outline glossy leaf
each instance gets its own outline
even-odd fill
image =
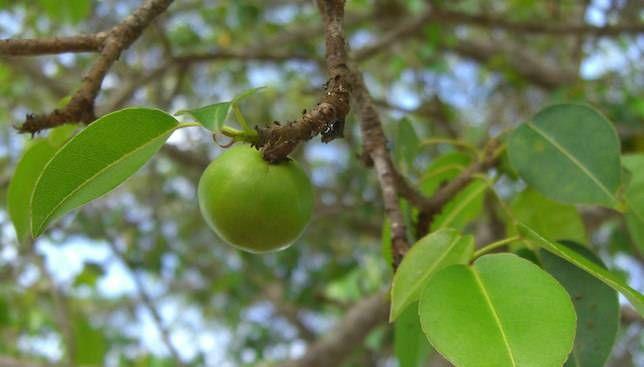
[[[599,204],[612,207],[616,205],[615,193],[620,185],[621,176],[619,150],[619,140],[611,123],[597,111],[584,105],[562,104],[548,107],[534,116],[533,120],[519,126],[511,134],[508,141],[508,151],[511,163],[523,179],[531,186],[549,198],[567,203]]]
[[[557,243],[548,240],[527,226],[519,223],[518,228],[525,241],[533,246],[542,248],[562,258],[590,274],[624,295],[641,315],[644,316],[644,296],[627,285],[624,281],[614,274],[590,260],[567,247]]]
[[[472,266],[454,265],[444,268],[431,278],[420,299],[419,310],[422,329],[435,349],[457,367],[478,367],[483,366],[506,367],[528,366],[551,367],[562,366],[572,348],[576,322],[575,312],[569,296],[564,289],[553,277],[531,262],[512,254],[495,254],[481,257]]]
[[[421,329],[418,314],[418,305],[416,301],[415,303],[406,308],[395,322],[394,329],[394,353],[398,361],[398,367],[420,367],[424,366],[431,349],[426,338]]]
[[[49,223],[67,212],[101,196],[109,192],[138,170],[163,144],[168,137],[179,125],[173,117],[159,110],[140,108],[129,108],[103,116],[91,124],[59,149],[53,157],[45,166],[36,184],[31,201],[31,214],[32,232],[35,237],[44,231]]]
[[[472,236],[462,236],[454,229],[444,229],[429,234],[417,241],[405,256],[394,276],[392,284],[391,299],[390,321],[396,320],[408,306],[418,300],[421,292],[433,274],[446,266],[454,264],[464,264],[471,258],[474,248],[474,240]]]
[[[190,110],[183,110],[176,113],[176,115],[189,114],[193,116],[197,121],[199,123],[207,129],[215,132],[221,130],[231,108],[231,102],[222,102]]]
[[[619,305],[617,293],[613,289],[594,277],[570,263],[540,248],[539,255],[544,269],[554,276],[570,295],[577,315],[577,324],[575,341],[573,350],[565,366],[572,367],[602,367],[609,355],[614,342],[619,324]],[[561,245],[566,247],[599,266],[605,268],[601,260],[585,247],[573,242],[560,242]]]
[[[444,206],[442,210],[434,219],[431,227],[432,231],[443,228],[453,228],[461,230],[471,221],[477,217],[481,211],[483,207],[485,192],[488,186],[486,181],[480,179],[476,179],[468,185],[456,195]]]
[[[552,240],[560,240],[564,239],[577,241],[582,243],[586,241],[586,237],[585,228],[580,215],[574,206],[557,202],[549,199],[534,190],[526,189],[517,196],[511,203],[511,210],[516,219],[532,228],[539,233]],[[508,233],[514,231],[514,227],[508,227]]]

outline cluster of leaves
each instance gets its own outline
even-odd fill
[[[630,287],[618,276],[608,271],[602,261],[586,246],[574,241],[584,242],[583,228],[571,204],[596,204],[624,212],[636,220],[644,211],[641,201],[641,169],[622,174],[619,141],[611,123],[594,109],[581,105],[556,105],[544,109],[531,120],[514,129],[507,138],[507,151],[511,164],[530,187],[508,210],[510,232],[518,235],[496,241],[474,252],[474,238],[453,228],[462,228],[464,222],[451,221],[451,228],[444,228],[445,218],[457,218],[471,203],[467,196],[457,197],[437,219],[436,230],[417,241],[404,259],[393,278],[390,321],[397,320],[400,337],[406,340],[420,333],[414,313],[417,309],[421,328],[433,347],[457,366],[512,366],[532,364],[543,366],[573,365],[602,366],[611,351],[619,321],[618,291],[625,296],[640,315],[644,315],[644,296]],[[443,157],[427,170],[427,177],[450,176],[450,170],[462,170],[462,156],[452,154]],[[415,343],[415,348],[407,347],[400,352],[400,359],[422,358],[421,343]],[[644,155],[632,155],[623,158],[625,171],[644,163]],[[507,243],[512,245],[513,253],[485,254]],[[430,191],[438,184],[425,181],[424,189]],[[636,238],[641,224],[631,226]],[[460,194],[468,193],[476,182]]]

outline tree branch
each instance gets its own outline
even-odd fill
[[[417,225],[417,232],[418,236],[422,236],[427,233],[433,218],[443,207],[450,200],[461,190],[471,182],[476,174],[484,171],[496,164],[499,156],[500,148],[499,150],[500,142],[496,139],[491,139],[487,144],[480,159],[470,165],[454,179],[439,189],[430,199],[420,199],[411,195],[407,198],[421,210],[419,214]],[[401,190],[401,192],[406,193],[411,189],[415,190],[407,183],[399,180],[398,184],[404,186],[410,186]]]
[[[382,193],[385,211],[391,223],[392,241],[393,268],[396,269],[409,247],[406,235],[406,231],[403,216],[400,208],[396,180],[400,175],[396,170],[387,149],[386,138],[382,129],[382,124],[360,73],[356,71],[353,76],[354,100],[358,108],[357,112],[360,120],[364,143],[364,151],[371,159],[377,174]]]
[[[51,114],[41,115],[28,115],[25,122],[18,128],[19,132],[34,134],[41,130],[72,122],[82,122],[89,123],[95,119],[94,102],[100,90],[103,79],[112,65],[119,57],[122,51],[126,49],[135,41],[154,18],[166,10],[173,0],[145,0],[142,5],[120,23],[107,32],[98,58],[87,73],[83,77],[80,88],[75,92],[70,101],[64,108],[55,110]]]
[[[184,366],[184,365],[177,349],[172,342],[170,336],[170,332],[165,326],[159,312],[155,306],[155,303],[147,292],[145,286],[136,270],[131,267],[125,255],[117,247],[113,240],[108,242],[108,244],[115,256],[121,261],[128,271],[135,284],[136,289],[140,300],[151,316],[161,336],[163,342],[168,349],[170,354],[179,366]]]
[[[349,310],[346,315],[328,335],[312,345],[301,358],[284,363],[282,367],[317,367],[338,366],[342,365],[342,361],[354,350],[361,345],[364,339],[374,327],[386,321],[389,309],[389,293],[383,291],[360,301]]]
[[[310,111],[306,112],[297,120],[284,125],[276,123],[272,126],[258,129],[259,141],[256,145],[261,148],[264,159],[273,162],[279,161],[287,157],[301,141],[308,140],[321,133],[323,143],[343,136],[344,120],[350,108],[349,101],[351,88],[348,78],[349,70],[347,64],[347,56],[342,22],[344,14],[344,0],[320,0],[318,4],[323,15],[325,26],[325,39],[327,70],[329,77],[325,92],[317,106]]]
[[[554,23],[547,19],[536,22],[523,22],[511,21],[502,16],[485,14],[470,14],[444,9],[434,8],[432,12],[432,19],[442,23],[461,24],[466,24],[489,28],[503,29],[514,32],[572,36],[581,35],[606,36],[614,36],[622,34],[635,34],[644,33],[644,23],[620,24],[608,25],[599,27],[585,24],[560,24]]]
[[[4,39],[0,40],[0,56],[26,56],[50,54],[57,54],[71,52],[99,52],[103,46],[108,35],[105,31],[94,34],[82,35],[67,37],[53,37],[30,39]]]

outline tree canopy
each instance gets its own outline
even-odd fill
[[[488,357],[500,366],[542,365],[637,366],[644,357],[641,347],[644,259],[644,9],[640,1],[422,0],[242,0],[0,1],[0,365],[20,366],[447,366],[471,366]],[[303,167],[313,183],[315,200],[312,217],[302,236],[287,250],[261,255],[238,251],[214,234],[200,213],[197,190],[202,171],[231,144],[251,142],[272,165],[291,157]],[[540,326],[527,344],[521,333],[506,327],[517,319]],[[455,349],[449,334],[466,326],[471,330]],[[494,254],[501,247],[512,254]]]

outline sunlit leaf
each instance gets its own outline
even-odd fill
[[[531,262],[512,254],[495,254],[481,257],[472,266],[454,265],[444,268],[431,278],[420,298],[419,311],[422,328],[433,347],[455,365],[461,367],[493,366],[498,367],[537,366],[562,366],[572,348],[575,333],[576,319],[575,312],[569,296],[565,290],[553,277]]]
[[[137,171],[163,144],[169,136],[179,125],[173,117],[159,110],[140,108],[129,108],[103,116],[83,130],[58,150],[51,160],[46,164],[36,184],[31,201],[31,213],[32,233],[35,237],[42,233],[50,222],[70,211],[109,192]]]
[[[526,189],[517,196],[511,203],[511,210],[516,219],[532,228],[546,237],[552,240],[560,240],[565,239],[577,241],[582,243],[586,241],[586,237],[585,228],[580,215],[574,206],[557,202],[549,199],[534,190]],[[508,232],[516,232],[513,227],[508,227]]]
[[[421,292],[433,274],[446,266],[466,263],[472,255],[474,247],[474,241],[472,236],[462,236],[454,229],[444,229],[429,234],[417,241],[405,256],[394,276],[392,284],[391,299],[390,321],[394,320],[411,304],[418,300]]]
[[[195,109],[178,111],[176,115],[190,114],[204,127],[214,132],[221,130],[231,108],[231,102],[221,102]]]

